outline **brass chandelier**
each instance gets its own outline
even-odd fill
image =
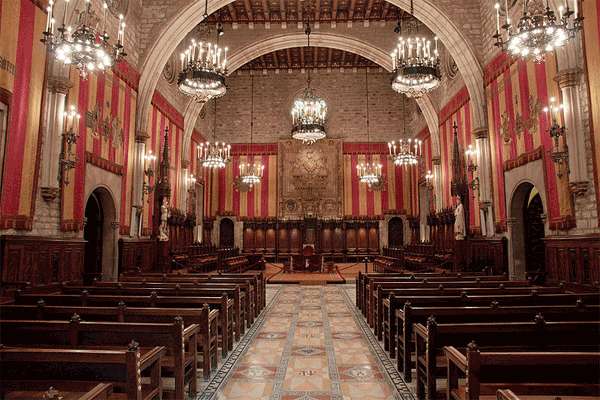
[[[417,139],[403,139],[398,140],[398,144],[394,141],[388,143],[389,154],[395,165],[398,166],[409,167],[418,165],[422,152],[422,141]],[[405,97],[403,97],[403,136],[406,137],[406,108]]]
[[[217,99],[213,99],[214,103],[214,114],[213,137],[215,141],[211,143],[208,141],[197,146],[197,158],[202,167],[213,169],[223,169],[231,159],[231,145],[227,144],[224,142],[219,142],[215,140],[216,136],[217,114]]]
[[[523,6],[522,15],[517,24],[513,26],[509,15],[508,0],[505,0],[504,6],[506,15],[502,26],[500,19],[500,3],[495,3],[496,22],[495,45],[504,51],[513,56],[531,60],[535,62],[542,62],[546,54],[565,45],[583,26],[583,18],[578,11],[578,0],[573,0],[573,9],[569,7],[570,0],[565,1],[566,8],[561,5],[558,9],[558,19],[555,11],[551,9],[548,0],[544,3],[540,0],[523,0]]]
[[[415,35],[406,37],[400,36],[396,47],[391,54],[393,74],[392,85],[393,90],[409,97],[417,98],[429,92],[438,87],[441,82],[441,77],[439,53],[438,48],[438,38],[434,36],[433,40],[419,35],[419,22],[415,21]],[[410,16],[413,17],[413,1],[411,0],[410,11]],[[400,20],[398,30],[402,35],[402,25]]]
[[[367,184],[368,188],[379,187],[382,180],[382,164],[377,162],[373,161],[372,157],[370,137],[369,101],[368,72],[368,68],[365,68],[366,105],[366,118],[367,140],[368,145],[367,152],[365,156],[365,162],[362,162],[357,165],[357,174],[360,182]]]
[[[302,95],[295,99],[291,110],[292,120],[292,138],[299,140],[306,144],[312,144],[326,137],[325,123],[327,114],[327,105],[325,101],[316,95],[311,87],[310,68],[307,68],[307,86]],[[310,21],[309,19],[306,24],[305,33],[307,36],[307,44],[310,49],[310,36],[311,32]]]
[[[80,77],[86,81],[88,74],[97,71],[105,71],[126,56],[124,49],[125,24],[123,15],[119,15],[119,20],[117,41],[113,46],[109,42],[110,38],[106,30],[108,4],[103,1],[103,26],[101,32],[94,27],[91,22],[94,18],[94,14],[91,8],[91,0],[85,0],[85,9],[79,17],[81,22],[76,26],[67,25],[68,6],[71,0],[63,0],[64,6],[61,26],[57,27],[54,15],[55,0],[49,0],[47,8],[47,16],[46,27],[41,41],[46,45],[49,52],[53,54],[56,59],[66,65],[72,65],[79,70]]]
[[[247,188],[250,190],[256,185],[260,183],[262,179],[264,170],[264,165],[260,162],[255,161],[251,163],[249,161],[245,163],[240,163],[239,168],[239,179],[243,185],[239,188]],[[254,91],[253,76],[251,73],[251,109],[250,132],[250,142],[247,156],[249,160],[252,151],[253,138],[254,106]]]
[[[217,29],[217,43],[198,41],[192,38],[190,46],[185,51],[180,54],[181,68],[178,79],[178,87],[181,92],[191,97],[198,102],[205,102],[213,98],[217,98],[221,97],[226,93],[225,76],[227,72],[227,59],[228,47],[223,48],[218,45],[218,39],[221,34],[222,30]],[[206,0],[204,19],[208,18],[207,9],[207,5],[208,1]]]

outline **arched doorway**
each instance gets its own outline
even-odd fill
[[[100,278],[102,271],[102,242],[104,221],[104,217],[99,197],[96,193],[92,193],[87,201],[85,211],[85,215],[84,240],[86,240],[85,248],[83,280],[85,284],[89,284],[96,278]]]
[[[219,246],[222,248],[230,248],[234,247],[234,224],[232,220],[228,218],[223,218],[220,222],[220,227]]]
[[[115,203],[111,194],[107,189],[101,187],[96,189],[89,195],[85,209],[85,216],[84,239],[86,240],[84,260],[84,266],[83,279],[84,283],[89,284],[95,279],[116,279],[117,241],[117,228]]]
[[[545,235],[544,212],[543,200],[537,188],[532,184],[528,182],[524,182],[518,186],[513,195],[511,203],[511,214],[512,220],[510,224],[511,250],[512,265],[511,276],[516,279],[525,279],[527,273],[536,273],[543,274],[545,267],[545,252],[543,239]]]
[[[393,248],[403,247],[403,220],[399,217],[394,217],[389,220],[388,225],[388,247]]]

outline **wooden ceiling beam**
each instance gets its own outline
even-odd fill
[[[351,0],[350,2],[350,6],[348,12],[348,19],[351,20],[353,19],[354,15],[355,8],[356,2],[356,0]]]
[[[269,5],[267,0],[262,0],[263,16],[265,21],[270,21],[270,12]]]
[[[287,66],[288,68],[292,68],[293,64],[292,63],[291,52],[290,48],[287,48],[286,51]]]
[[[254,19],[252,7],[250,0],[244,0],[244,8],[249,22],[254,22]]]
[[[344,51],[342,51],[340,62],[340,66],[342,66],[343,67],[345,62],[345,58],[347,53]]]
[[[300,64],[301,68],[304,68],[305,66],[305,60],[304,51],[304,47],[301,47],[300,50]]]
[[[236,10],[232,3],[229,3],[227,6],[229,13],[233,22],[238,22],[238,19]]]
[[[260,63],[262,68],[265,69],[267,68],[267,66],[263,55],[262,54],[259,58]]]
[[[303,21],[303,4],[302,0],[297,0],[297,11],[298,21]]]
[[[318,67],[319,65],[319,49],[318,47],[314,47],[313,56],[313,67]]]
[[[314,20],[316,21],[320,21],[321,19],[321,9],[320,11],[321,0],[315,0],[315,11]]]
[[[364,19],[367,20],[369,19],[372,11],[373,4],[373,0],[368,0],[367,7],[366,7]]]
[[[327,61],[327,67],[330,68],[331,68],[332,64],[332,60],[333,50],[332,48],[328,48]]]
[[[279,65],[278,52],[276,51],[274,52],[273,53],[273,59],[275,66],[275,68],[279,69]]]
[[[336,21],[337,17],[338,0],[333,0],[332,5],[331,11],[332,9],[331,17],[332,21]]]
[[[384,1],[384,4],[382,9],[381,20],[385,20],[386,19],[389,12],[390,4],[388,1]]]
[[[287,0],[280,0],[280,19],[282,22],[287,20],[286,1]]]

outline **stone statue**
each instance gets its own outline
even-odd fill
[[[455,240],[464,240],[466,235],[465,220],[464,208],[461,201],[460,197],[456,195],[457,203],[454,212],[455,221],[454,222],[454,226]]]
[[[160,219],[159,232],[159,238],[158,236],[159,241],[169,241],[169,231],[168,222],[169,214],[168,199],[165,197],[162,202],[161,209]]]

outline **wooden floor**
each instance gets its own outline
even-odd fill
[[[359,271],[364,272],[364,263],[340,263],[336,264],[336,273],[305,273],[299,272],[287,273],[283,273],[283,265],[279,263],[266,263],[265,275],[269,283],[292,283],[312,285],[331,284],[338,284],[350,282],[354,282],[357,276]],[[372,271],[372,265],[369,265],[369,270]]]

